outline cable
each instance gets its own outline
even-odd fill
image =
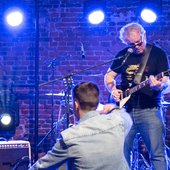
[[[30,160],[28,156],[24,156],[18,161],[17,161],[12,169],[12,170],[16,170],[21,166],[26,165],[25,170],[27,170],[31,161]],[[23,168],[23,170],[24,170],[24,169]]]

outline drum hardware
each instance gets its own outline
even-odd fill
[[[63,82],[66,88],[65,93],[64,99],[66,108],[66,128],[68,128],[70,123],[69,114],[70,116],[70,103],[72,99],[70,100],[71,93],[71,89],[73,88],[74,85],[75,87],[73,79],[71,75],[70,75],[68,76],[67,76],[63,78]]]
[[[51,139],[51,145],[54,145],[55,141],[56,143],[55,138],[55,132],[53,131],[54,127],[54,81],[52,84],[52,88],[51,103],[51,137],[52,141]],[[51,67],[52,74],[51,78],[54,79],[54,75],[55,73],[54,72],[57,65],[56,66],[56,61],[58,60],[54,59],[53,59],[48,66],[50,69]]]
[[[71,126],[69,119],[73,117],[74,120],[75,118],[73,116],[72,101],[72,95],[70,94],[71,92],[72,87],[74,86],[73,79],[72,77],[68,77],[66,80],[66,76],[63,80],[63,82],[66,88],[66,90],[59,93],[54,93],[54,88],[52,88],[52,93],[47,93],[44,95],[52,97],[52,111],[51,115],[53,118],[54,110],[54,96],[58,96],[62,98],[62,100],[60,102],[58,117],[57,122],[52,121],[52,123],[53,123],[51,128],[38,144],[37,147],[39,147],[43,141],[47,138],[47,136],[51,134],[51,136],[53,140],[53,142],[56,142],[55,138],[54,140],[55,129],[57,129],[57,137],[59,140],[60,136],[61,128],[60,128],[62,123],[63,127],[62,131],[63,130]],[[64,116],[62,113],[62,107],[66,108],[64,109],[66,110]],[[74,121],[75,123],[75,120]]]
[[[72,100],[70,97],[69,101],[65,100],[62,96],[62,100],[60,102],[59,109],[58,118],[57,122],[59,122],[59,125],[57,131],[58,129],[58,138],[60,137],[60,133],[61,131],[60,126],[62,122],[63,128],[62,130],[67,128],[70,127],[70,119],[73,115],[74,122],[73,120],[73,125],[75,122],[75,118],[73,112],[73,105]]]
[[[133,150],[131,154],[131,162],[130,169],[133,170],[152,170],[152,168],[143,155],[140,153],[139,148],[139,142],[141,139],[140,133],[137,133],[135,137],[133,147],[134,145]]]

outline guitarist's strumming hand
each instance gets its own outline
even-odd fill
[[[112,90],[111,94],[112,98],[116,101],[114,102],[119,102],[121,100],[123,93],[123,91],[119,89],[115,89],[113,90]]]

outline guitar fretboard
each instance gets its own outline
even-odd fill
[[[149,80],[146,80],[137,85],[131,88],[126,90],[124,94],[125,96],[126,97],[132,94],[141,89],[147,85],[149,84]],[[163,73],[160,73],[154,77],[157,79],[159,79],[162,78],[165,74],[166,76],[166,72],[161,72]]]

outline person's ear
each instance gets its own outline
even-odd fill
[[[74,101],[75,109],[78,110],[79,108],[79,103],[76,101]]]
[[[74,113],[75,117],[79,120],[80,119],[79,110],[79,105],[78,101],[74,101]]]
[[[143,41],[146,41],[146,34],[145,32],[143,36],[145,37],[143,37]]]

